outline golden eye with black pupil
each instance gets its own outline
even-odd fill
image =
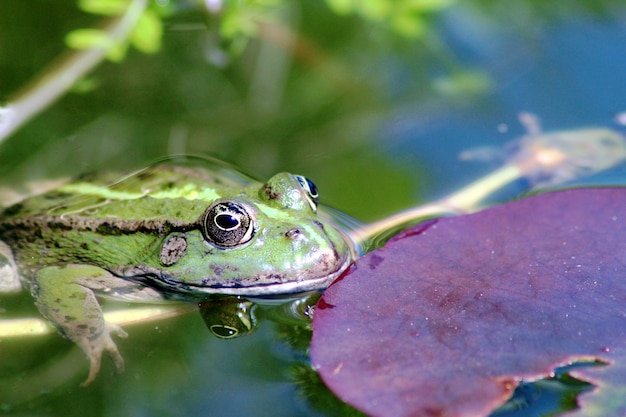
[[[299,175],[294,175],[300,184],[307,194],[308,199],[313,211],[316,211],[319,200],[319,193],[317,188],[313,182],[309,179],[303,176]]]
[[[201,229],[204,239],[216,246],[224,248],[228,248],[240,245],[246,243],[253,237],[254,231],[254,220],[246,206],[238,202],[232,201],[220,201],[211,205],[206,211],[202,218],[202,225]]]

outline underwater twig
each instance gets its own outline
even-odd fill
[[[102,62],[110,49],[127,38],[146,8],[147,0],[133,0],[124,14],[109,21],[103,28],[110,42],[106,45],[95,46],[86,50],[74,51],[67,51],[50,64],[43,72],[8,98],[7,103],[0,108],[0,143],[7,138],[29,120],[46,108],[70,89],[78,81]]]

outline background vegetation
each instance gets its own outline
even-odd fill
[[[464,150],[487,145],[499,147],[525,132],[516,119],[520,110],[536,112],[548,131],[589,125],[612,126],[625,107],[626,39],[626,6],[622,0],[571,0],[566,2],[467,0],[331,0],[323,1],[250,0],[151,0],[127,42],[117,43],[105,61],[75,84],[72,89],[0,144],[0,186],[16,186],[30,180],[48,179],[93,170],[117,170],[144,166],[165,155],[185,153],[216,156],[261,179],[284,169],[312,177],[322,192],[322,201],[363,220],[374,219],[443,194],[496,166],[499,162],[460,162],[457,157]],[[205,336],[202,323],[195,316],[132,332],[132,339],[120,343],[130,369],[117,379],[105,371],[98,385],[86,391],[50,388],[26,409],[68,413],[97,409],[96,414],[167,415],[170,411],[263,415],[259,404],[279,404],[270,415],[318,415],[289,382],[294,353],[277,339],[277,331],[268,325],[250,337],[224,343]],[[108,43],[100,30],[103,20],[118,18],[135,0],[82,0],[77,2],[2,0],[0,10],[0,99],[10,106],[19,91],[67,51]],[[57,336],[8,347],[16,361],[6,373],[25,372],[44,352],[62,357],[71,347]],[[588,180],[594,183],[626,183],[623,167]],[[247,406],[236,399],[245,393]]]

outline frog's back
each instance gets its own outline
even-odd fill
[[[219,197],[221,193],[237,185],[237,181],[230,178],[216,176],[209,170],[202,167],[194,167],[170,165],[157,165],[130,174],[108,173],[84,175],[43,194],[33,196],[5,209],[0,215],[0,228],[5,224],[14,222],[18,219],[36,218],[57,219],[75,216],[94,218],[113,218],[123,220],[140,220],[164,218],[175,218],[185,221],[191,221],[197,218],[206,206]]]

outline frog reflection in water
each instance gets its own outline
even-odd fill
[[[258,324],[257,312],[259,306],[255,303],[240,297],[228,297],[224,298],[214,298],[200,302],[199,307],[201,316],[210,332],[216,337],[222,339],[231,339],[247,335],[255,331]]]
[[[98,373],[103,352],[108,351],[118,369],[123,369],[123,360],[110,334],[125,336],[125,332],[114,324],[105,322],[96,294],[131,301],[151,302],[170,299],[197,300],[210,294],[262,297],[308,292],[326,288],[350,263],[350,248],[338,231],[317,216],[318,197],[316,188],[311,181],[301,176],[284,173],[277,174],[264,183],[243,184],[200,166],[182,166],[162,164],[145,169],[111,185],[112,175],[96,175],[75,180],[46,193],[28,198],[6,209],[0,215],[0,239],[13,250],[4,249],[6,261],[18,267],[22,280],[30,289],[39,310],[64,336],[73,341],[86,353],[90,361],[90,372],[84,384],[91,383]]]

